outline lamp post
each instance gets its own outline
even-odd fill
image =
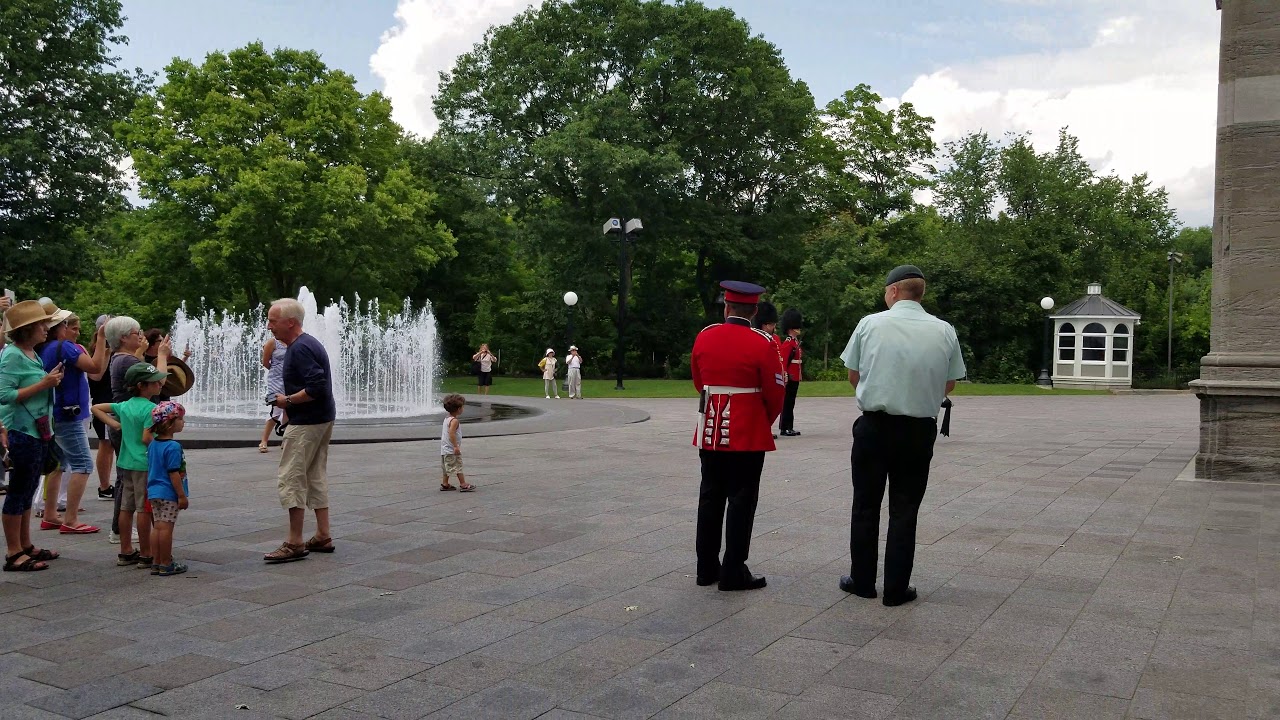
[[[1169,267],[1168,300],[1168,326],[1167,349],[1167,373],[1169,377],[1173,377],[1172,362],[1173,315],[1174,270],[1175,264],[1181,263],[1183,258],[1183,253],[1176,251],[1168,251],[1167,256]]]
[[[1053,384],[1050,371],[1051,363],[1052,321],[1049,313],[1054,308],[1055,302],[1051,297],[1046,296],[1040,300],[1040,307],[1046,311],[1044,322],[1045,326],[1044,337],[1042,369],[1035,383],[1040,386],[1052,388]]]
[[[624,390],[623,380],[625,359],[625,335],[626,309],[629,279],[628,249],[627,244],[631,236],[644,229],[640,218],[611,218],[604,224],[603,233],[607,235],[619,235],[619,291],[618,296],[617,345],[615,349],[616,371],[616,390]]]
[[[573,342],[573,309],[579,299],[577,294],[572,291],[564,293],[563,300],[568,308],[567,313],[567,346],[572,346]],[[568,377],[568,373],[566,372],[564,384],[564,388],[567,392],[569,382]],[[566,366],[567,368],[569,354],[566,350]]]

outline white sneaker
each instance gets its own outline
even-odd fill
[[[555,399],[561,399],[561,398],[558,394],[557,396],[556,394]]]
[[[108,536],[108,540],[109,544],[118,545],[120,542],[120,536],[114,532],[110,532]]]
[[[546,395],[545,398],[547,399],[551,399],[551,397],[550,395]]]

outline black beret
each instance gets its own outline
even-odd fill
[[[913,265],[901,265],[890,271],[886,279],[885,287],[907,279],[916,278],[925,279],[919,268]]]
[[[757,328],[762,328],[764,324],[778,323],[778,313],[776,308],[771,302],[763,301],[757,304],[757,311],[752,324]]]

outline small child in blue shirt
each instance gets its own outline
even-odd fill
[[[163,576],[177,575],[188,571],[188,566],[174,561],[172,555],[173,533],[179,511],[189,508],[185,456],[181,444],[172,438],[183,430],[185,410],[178,402],[165,401],[158,404],[152,412],[152,426],[143,433],[150,442],[147,449],[148,469],[147,495],[152,507],[152,532],[151,547],[154,553],[154,564],[151,574]]]

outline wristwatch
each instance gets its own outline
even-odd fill
[[[293,403],[291,397],[292,396],[286,395],[285,398],[285,407],[287,408],[291,407]]]

